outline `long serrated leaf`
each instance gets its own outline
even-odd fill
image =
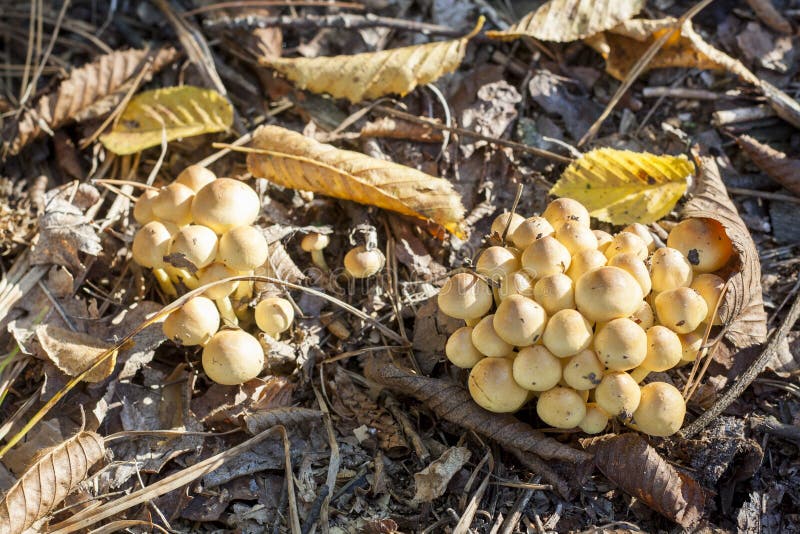
[[[373,99],[390,94],[406,95],[418,85],[432,82],[445,74],[455,71],[462,62],[468,41],[479,31],[483,23],[482,18],[473,31],[461,39],[397,48],[383,51],[330,57],[302,58],[287,58],[265,57],[260,59],[261,64],[280,72],[299,87],[317,93],[326,93],[336,98],[345,98],[354,103],[367,99]]]
[[[215,91],[191,86],[179,86],[144,92],[135,96],[125,109],[111,132],[100,137],[101,142],[110,151],[120,155],[132,154],[161,144],[163,136],[169,141],[181,138],[228,130],[233,121],[233,108],[226,98]]]
[[[258,129],[253,136],[253,148],[247,159],[248,169],[254,176],[264,178],[284,187],[312,191],[317,193],[379,207],[422,219],[430,219],[452,233],[463,236],[464,207],[459,196],[448,181],[428,175],[412,168],[323,144],[293,131],[275,126],[265,126]]]
[[[665,156],[606,148],[600,148],[585,154],[567,168],[551,191],[554,195],[573,198],[584,204],[592,216],[612,224],[649,223],[662,218],[671,210],[686,191],[687,179],[694,171],[694,165],[684,156]]]

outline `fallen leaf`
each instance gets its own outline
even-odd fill
[[[560,78],[545,70],[540,70],[533,75],[528,85],[528,89],[534,101],[548,113],[557,115],[561,117],[564,125],[573,139],[578,140],[588,131],[592,124],[602,113],[602,107],[591,99],[585,96],[583,97],[574,95],[567,90],[566,83]]]
[[[277,71],[285,76],[300,88],[316,93],[327,93],[336,98],[346,98],[355,104],[365,99],[374,99],[390,94],[406,95],[417,86],[433,82],[443,75],[455,71],[462,62],[468,41],[479,32],[483,24],[482,18],[471,33],[460,39],[398,48],[383,51],[330,57],[296,58],[262,57],[260,63]]]
[[[422,219],[429,219],[458,236],[464,236],[463,222],[464,210],[460,197],[447,180],[431,176],[406,166],[373,158],[357,152],[342,150],[278,126],[264,126],[255,131],[251,152],[247,159],[248,170],[256,177],[265,178],[281,186],[305,190],[379,207]]]
[[[556,196],[573,198],[584,204],[592,216],[606,222],[621,225],[637,222],[645,224],[659,220],[669,213],[686,191],[688,177],[694,173],[694,165],[684,156],[665,156],[606,148],[600,148],[585,154],[574,162],[566,169],[550,192]]]
[[[749,63],[782,73],[786,73],[791,67],[795,56],[791,36],[775,36],[757,22],[749,22],[744,29],[737,34],[736,39],[739,48]]]
[[[226,98],[215,91],[191,86],[178,86],[143,92],[135,96],[129,103],[110,132],[101,136],[100,140],[109,151],[119,155],[133,154],[162,143],[162,135],[166,135],[167,141],[210,133],[225,131],[230,127],[233,121],[233,108]]]
[[[104,439],[94,432],[83,431],[54,448],[43,452],[38,460],[5,494],[0,503],[0,532],[11,534],[20,534],[57,507],[72,490],[87,477],[89,470],[105,456]]]
[[[488,137],[501,138],[511,124],[517,117],[517,106],[522,98],[516,88],[504,80],[483,85],[478,91],[476,102],[461,112],[461,127]],[[465,157],[470,157],[476,149],[488,145],[487,141],[479,140],[474,141],[468,140],[461,143],[460,147]]]
[[[38,341],[49,360],[67,375],[73,377],[79,375],[93,364],[99,355],[105,352],[112,345],[104,343],[93,336],[79,332],[75,332],[51,325],[41,325],[36,328],[36,334]],[[112,355],[83,379],[88,382],[99,382],[106,378],[113,372],[116,362],[116,350]]]
[[[549,0],[515,24],[503,31],[490,31],[486,33],[491,38],[512,39],[527,36],[546,41],[567,42],[585,38],[611,28],[637,15],[645,5],[645,0]]]
[[[60,198],[55,198],[47,204],[46,210],[39,220],[39,232],[38,239],[33,243],[30,261],[32,265],[53,264],[65,266],[75,275],[81,273],[84,267],[80,257],[80,253],[96,256],[102,252],[100,240],[89,220],[78,207]]]
[[[451,479],[465,464],[469,459],[472,453],[465,447],[450,447],[441,456],[419,472],[414,474],[415,488],[414,502],[431,502],[444,494]]]
[[[755,139],[747,135],[737,136],[737,143],[760,169],[781,185],[796,195],[800,197],[800,160],[788,158],[786,154],[775,149],[768,145],[760,143]]]
[[[9,120],[8,125],[3,133],[3,140],[11,155],[19,154],[21,149],[44,132],[42,124],[46,125],[48,130],[54,130],[74,120],[81,121],[96,117],[109,111],[112,106],[119,102],[144,67],[149,70],[142,79],[142,83],[149,81],[152,75],[173,62],[179,54],[174,48],[167,47],[154,52],[150,50],[136,50],[116,51],[99,57],[94,61],[80,68],[73,70],[68,78],[60,83],[54,92],[43,96],[29,109],[22,114],[17,121]]]
[[[772,29],[780,33],[789,34],[793,32],[791,24],[783,17],[773,4],[773,0],[746,0],[748,5],[753,9],[759,19]]]
[[[57,445],[64,441],[61,423],[57,417],[41,421],[21,442],[11,449],[3,456],[2,461],[3,465],[11,471],[16,477],[20,477],[29,468],[40,451],[44,450]]]
[[[695,525],[702,517],[705,505],[705,495],[700,485],[692,478],[676,469],[662,457],[638,434],[628,433],[620,435],[583,440],[588,445],[587,449],[594,453],[595,464],[607,478],[627,493],[635,497],[654,510],[671,520],[686,528]]]

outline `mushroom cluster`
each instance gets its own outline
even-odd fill
[[[562,429],[579,428],[590,435],[604,431],[611,417],[652,436],[670,436],[682,427],[686,409],[683,396],[671,383],[653,381],[640,385],[650,372],[664,371],[696,359],[708,324],[720,324],[716,310],[725,282],[716,272],[726,266],[734,253],[731,241],[718,221],[697,218],[684,220],[671,229],[666,246],[660,246],[645,225],[632,224],[615,235],[591,227],[587,208],[573,199],[561,198],[551,202],[540,216],[524,217],[506,212],[495,219],[491,228],[493,244],[480,253],[473,272],[459,272],[446,281],[439,294],[437,303],[444,314],[466,322],[448,338],[445,349],[448,360],[458,367],[469,369],[468,388],[475,402],[491,412],[514,412],[535,397],[538,417],[549,426]]]
[[[179,174],[174,182],[158,190],[148,190],[136,201],[133,218],[142,225],[134,237],[131,253],[135,262],[152,270],[163,291],[170,296],[177,296],[176,283],[191,289],[233,277],[251,275],[268,260],[269,249],[262,231],[253,225],[260,213],[260,200],[255,191],[242,181],[219,177],[204,167],[192,165]],[[264,367],[265,354],[258,337],[238,327],[238,318],[231,301],[231,295],[241,300],[252,298],[252,284],[245,281],[231,281],[209,287],[204,293],[189,300],[165,319],[162,329],[166,337],[183,346],[203,346],[202,363],[207,376],[215,382],[226,385],[240,384],[259,375]],[[255,307],[255,321],[261,332],[275,339],[290,327],[294,319],[294,309],[288,300],[276,297],[262,299]]]

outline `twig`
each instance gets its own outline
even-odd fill
[[[782,423],[772,416],[766,417],[752,417],[750,420],[753,429],[793,441],[800,442],[800,427],[794,425]]]
[[[319,517],[323,534],[328,533],[329,515],[329,508],[331,497],[334,492],[340,466],[340,453],[328,406],[324,397],[318,389],[314,388],[314,391],[320,410],[323,414],[323,420],[326,430],[331,451],[329,460],[325,492],[319,513]],[[320,378],[322,381],[322,369],[320,369]]]
[[[655,87],[647,87],[643,89],[643,97],[648,98],[659,98],[663,97],[676,98],[695,100],[716,100],[730,98],[736,98],[741,95],[736,94],[720,93],[712,91],[679,87],[670,87],[659,86]]]
[[[494,460],[490,450],[486,454],[476,469],[476,473],[480,469],[484,463],[488,463],[488,470],[486,475],[470,499],[457,524],[453,531],[453,534],[465,534],[469,532],[469,527],[471,524],[480,502],[489,484],[494,468]]]
[[[737,123],[752,121],[776,116],[775,112],[770,106],[764,105],[757,106],[717,111],[712,114],[712,124],[719,127]]]
[[[739,375],[733,385],[717,399],[715,403],[697,419],[678,434],[681,439],[688,439],[701,430],[728,407],[732,402],[738,398],[741,394],[765,368],[777,351],[781,343],[797,321],[800,316],[800,298],[796,297],[792,306],[778,329],[772,334],[766,346],[758,357],[744,372]]]
[[[800,198],[790,195],[747,189],[743,188],[727,187],[728,192],[734,194],[780,201],[800,204]]]
[[[392,395],[387,392],[384,398],[384,406],[394,417],[399,423],[404,433],[411,443],[414,450],[421,463],[427,463],[430,457],[430,453],[419,435],[414,428],[409,418],[396,399]]]
[[[281,1],[267,0],[236,0],[232,1],[219,2],[209,5],[201,6],[183,13],[182,16],[186,17],[198,14],[222,9],[254,7],[321,7],[363,10],[365,5],[349,2],[333,2],[317,0],[285,0]]]
[[[504,521],[502,527],[498,533],[499,534],[512,534],[515,530],[521,518],[523,511],[527,506],[534,493],[534,489],[526,489],[517,499]],[[539,476],[533,476],[530,482],[533,483],[538,482]]]

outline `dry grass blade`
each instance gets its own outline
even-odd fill
[[[357,152],[341,150],[289,130],[275,126],[263,126],[254,133],[253,149],[248,150],[247,169],[255,176],[267,179],[281,186],[310,191],[394,211],[414,217],[431,220],[457,235],[464,236],[463,225],[464,209],[460,197],[447,180],[430,176],[415,169],[387,161],[375,159]]]
[[[747,135],[737,137],[737,143],[760,169],[784,187],[800,197],[800,160],[788,158],[784,153],[758,141]]]
[[[489,37],[507,39],[528,36],[545,41],[566,42],[582,39],[611,28],[637,15],[644,8],[645,0],[550,0],[506,30],[486,32]]]
[[[82,481],[86,478],[90,469],[104,457],[105,453],[103,438],[94,432],[83,431],[50,450],[40,454],[39,458],[5,494],[0,504],[0,532],[7,534],[15,534],[22,533],[37,521],[47,515]]]
[[[482,18],[474,30],[462,39],[404,47],[381,51],[331,57],[301,58],[283,58],[269,57],[261,58],[260,62],[284,75],[299,87],[317,93],[327,93],[336,98],[345,98],[354,103],[367,99],[374,99],[390,94],[406,95],[418,85],[423,85],[434,81],[443,75],[455,71],[462,62],[468,41],[479,32],[483,24]]]
[[[73,71],[67,79],[60,83],[55,92],[41,97],[32,108],[23,113],[17,121],[10,121],[3,133],[4,149],[12,155],[16,155],[29,143],[43,133],[42,123],[52,131],[73,120],[84,120],[95,117],[107,111],[116,102],[108,103],[109,99],[122,98],[128,84],[132,82],[143,67],[150,71],[144,78],[145,80],[175,60],[178,52],[173,48],[163,48],[157,51],[141,50],[118,51],[100,57],[91,63]]]
[[[365,370],[366,377],[395,391],[412,396],[426,404],[433,412],[444,419],[496,441],[502,445],[533,453],[543,458],[578,463],[590,460],[591,455],[562,444],[517,419],[513,415],[491,413],[481,408],[473,402],[469,394],[463,387],[451,382],[413,374],[398,367],[384,359],[375,357],[370,360]]]
[[[606,477],[629,494],[634,496],[659,513],[682,526],[687,528],[696,524],[702,517],[705,505],[705,496],[698,482],[675,469],[637,434],[629,433],[607,438],[598,438],[586,440],[588,450],[594,452],[595,464]]]

